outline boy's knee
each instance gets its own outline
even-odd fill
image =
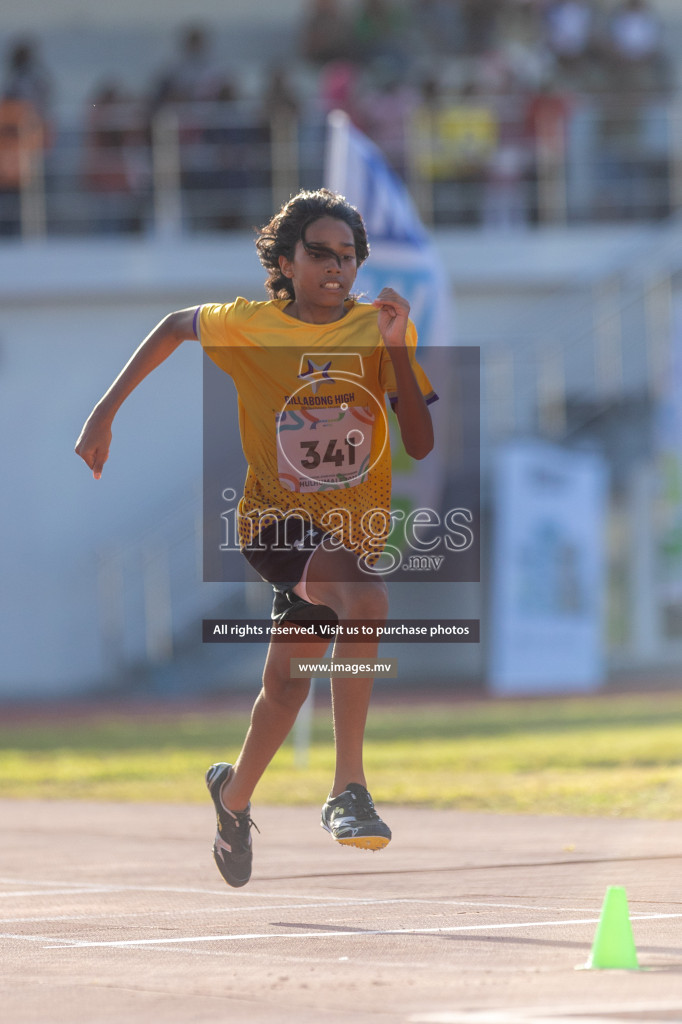
[[[388,613],[388,593],[385,583],[379,580],[353,584],[342,588],[339,597],[339,606],[337,613],[341,619],[348,619],[385,620]]]
[[[307,697],[310,687],[310,682],[306,679],[297,679],[285,678],[272,671],[268,671],[266,666],[263,676],[263,690],[266,700],[275,703],[288,710],[298,711]]]

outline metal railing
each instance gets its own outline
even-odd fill
[[[14,188],[5,186],[0,192],[0,236],[15,235],[31,238],[56,235],[153,234],[167,235],[246,228],[265,222],[284,199],[301,187],[319,187],[323,179],[325,123],[322,113],[264,115],[260,104],[241,101],[167,106],[152,115],[131,104],[110,104],[86,124],[62,124],[51,130],[49,146],[32,152]],[[682,111],[679,100],[645,96],[626,102],[584,97],[564,106],[540,107],[529,120],[528,105],[477,96],[474,100],[442,102],[407,113],[401,126],[405,148],[396,158],[427,224],[508,228],[517,226],[663,219],[682,205]]]

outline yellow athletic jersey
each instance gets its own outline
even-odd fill
[[[367,554],[381,549],[390,527],[391,463],[385,395],[394,400],[397,393],[393,366],[378,329],[376,307],[349,299],[346,316],[330,324],[312,324],[290,317],[283,311],[289,300],[251,301],[239,298],[229,304],[203,304],[195,318],[197,335],[208,356],[233,378],[238,394],[239,428],[248,470],[239,510],[239,536],[241,547],[253,540],[261,529],[296,509],[325,531],[333,531],[344,547]],[[417,334],[411,320],[406,337],[411,363],[426,402],[437,399],[415,356]]]

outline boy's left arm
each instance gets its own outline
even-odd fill
[[[378,324],[380,333],[392,362],[396,380],[397,400],[395,407],[402,439],[407,454],[416,459],[423,459],[433,449],[434,439],[431,415],[412,368],[406,343],[406,337],[410,307],[408,302],[394,290],[387,287],[382,290],[372,304],[379,309]]]

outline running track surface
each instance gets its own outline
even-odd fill
[[[212,860],[213,806],[0,801],[1,1019],[6,1024],[175,1024],[289,1022],[300,1024],[568,1024],[682,1021],[682,825],[676,822],[506,816],[396,807],[381,807],[395,838],[386,850],[375,853],[340,847],[319,826],[319,808],[253,808],[256,823],[254,878],[244,890],[225,887]],[[588,956],[607,885],[625,885],[642,971],[575,971]]]

